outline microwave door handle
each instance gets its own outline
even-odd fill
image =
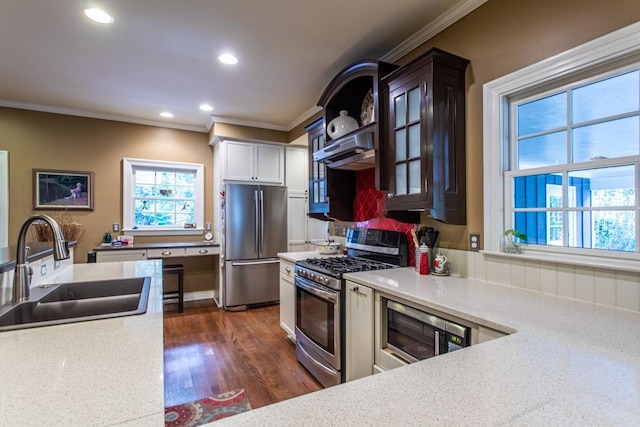
[[[435,352],[435,356],[441,355],[440,354],[440,331],[436,330],[434,336],[434,340],[435,344],[434,346]]]

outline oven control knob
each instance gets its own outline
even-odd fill
[[[301,269],[300,268],[297,272],[298,275],[304,277],[306,273],[305,270]]]
[[[324,284],[327,285],[328,285],[330,281],[329,278],[324,278]]]
[[[315,278],[315,274],[314,273],[310,273],[307,277],[312,280],[316,279]]]

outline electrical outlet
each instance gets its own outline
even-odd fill
[[[470,234],[470,250],[474,252],[478,252],[480,247],[480,234]]]
[[[45,264],[41,264],[40,269],[40,273],[41,277],[43,277],[47,275],[47,265]]]
[[[114,232],[118,232],[120,231],[120,227],[119,223],[113,223],[112,226],[112,231]]]
[[[210,223],[206,223],[205,226],[206,231],[211,231],[212,224]]]

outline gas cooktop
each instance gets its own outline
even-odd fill
[[[311,258],[297,263],[299,265],[318,271],[329,272],[333,275],[340,275],[346,273],[397,268],[396,264],[394,265],[358,257],[329,257],[327,258]]]

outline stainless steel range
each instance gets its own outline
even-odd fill
[[[313,258],[297,262],[295,268],[296,310],[296,350],[297,360],[325,387],[338,384],[344,381],[344,350],[345,299],[343,274],[347,273],[395,268],[408,265],[408,246],[406,236],[400,232],[372,229],[347,229],[345,245],[348,256],[337,257]]]

